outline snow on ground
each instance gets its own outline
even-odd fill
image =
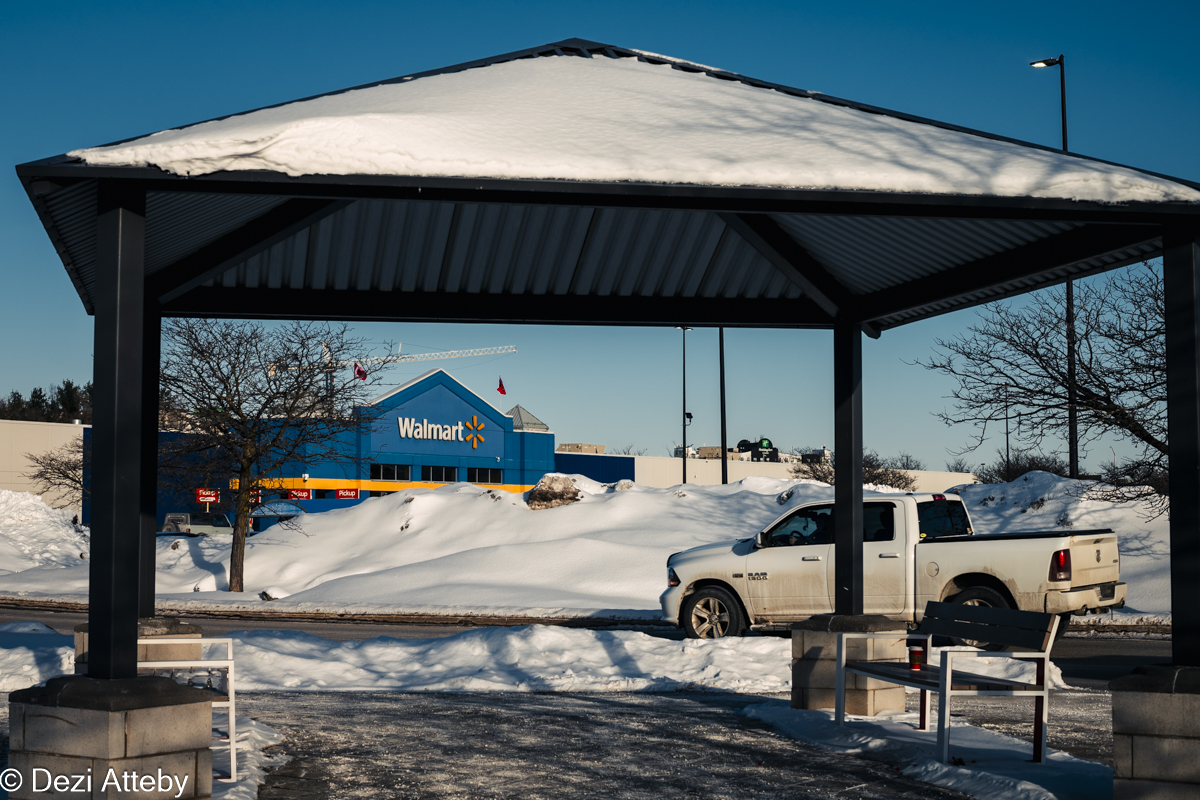
[[[290,174],[450,176],[617,181],[1047,197],[1104,202],[1200,202],[1200,192],[1179,183],[1126,168],[856,109],[631,59],[544,57],[400,81],[285,104],[146,136],[122,143],[70,152],[91,165],[155,166],[176,174],[197,175],[226,170],[270,170]]]
[[[59,634],[44,624],[37,622],[13,622],[0,625],[0,695],[38,684],[54,677],[74,672],[74,648],[73,637]]]
[[[789,508],[808,502],[833,500],[833,488],[816,482],[753,478],[724,486],[691,485],[660,489],[636,486],[622,490],[573,475],[583,495],[580,503],[532,512],[518,495],[459,483],[436,489],[411,489],[349,508],[298,517],[299,531],[277,526],[247,541],[246,593],[226,592],[230,539],[158,537],[157,580],[160,608],[178,611],[241,608],[260,610],[366,613],[468,614],[521,617],[604,617],[657,619],[667,556],[688,547],[750,536]],[[1120,535],[1123,579],[1129,584],[1128,608],[1120,614],[1086,617],[1091,623],[1165,621],[1169,616],[1169,553],[1167,516],[1147,521],[1145,506],[1089,500],[1082,496],[1088,484],[1032,472],[1010,484],[961,486],[961,493],[980,535],[1035,529],[1070,531],[1110,527]],[[32,495],[0,491],[0,594],[86,601],[88,564],[77,556],[87,543],[61,513],[48,508]],[[277,601],[267,603],[258,596],[264,590]]]
[[[1044,764],[1031,764],[1032,743],[951,719],[950,756],[962,760],[961,766],[942,764],[937,760],[936,723],[931,723],[929,731],[917,731],[918,715],[914,712],[873,718],[848,716],[846,726],[835,725],[832,712],[793,710],[784,702],[774,702],[747,707],[745,715],[767,722],[796,739],[836,751],[857,754],[895,765],[907,777],[963,792],[985,800],[1091,800],[1112,795],[1113,770],[1103,764],[1087,761],[1060,751],[1049,750]]]
[[[781,692],[790,691],[790,639],[757,635],[738,639],[676,641],[632,631],[604,631],[535,625],[512,628],[486,627],[435,639],[397,639],[385,636],[367,640],[335,641],[296,631],[237,631],[220,638],[232,638],[237,666],[236,685],[239,690],[338,691],[547,691],[580,692],[686,691]],[[57,634],[40,623],[11,623],[0,626],[0,691],[12,691],[73,670],[72,637]],[[960,667],[995,677],[1032,680],[1035,671],[1031,662],[991,657],[959,663]],[[1060,672],[1052,666],[1050,680],[1054,688],[1064,687]],[[931,660],[938,660],[938,648],[932,649]]]

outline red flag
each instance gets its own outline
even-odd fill
[[[497,391],[502,395],[506,395],[507,393],[504,386],[502,378],[500,378],[498,387]]]
[[[365,369],[356,363],[354,366],[354,373],[355,377],[361,380],[365,381],[367,378],[367,373]]]

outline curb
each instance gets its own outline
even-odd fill
[[[608,617],[539,617],[444,614],[361,614],[330,612],[277,612],[250,610],[194,610],[178,611],[168,608],[160,611],[159,616],[172,617],[329,622],[444,625],[484,627],[511,627],[534,624],[579,628],[595,628],[621,626],[675,628],[671,623],[652,619],[628,619]],[[20,608],[32,610],[87,612],[88,603],[64,601],[4,598],[0,600],[0,608]]]

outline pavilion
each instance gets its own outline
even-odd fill
[[[134,592],[152,540],[159,325],[162,317],[204,317],[571,324],[820,328],[835,332],[836,613],[862,613],[861,359],[863,340],[901,325],[1162,256],[1167,284],[1174,664],[1200,668],[1200,609],[1185,592],[1200,579],[1200,275],[1200,184],[632,49],[575,39],[298,100],[20,165],[16,170],[88,312],[96,316],[90,676],[107,680],[134,677],[138,617],[153,615],[153,586]]]

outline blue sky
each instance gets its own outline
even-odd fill
[[[1066,53],[1071,150],[1184,178],[1200,179],[1200,49],[1194,47],[1200,4],[1184,2],[831,3],[463,2],[245,2],[0,4],[0,109],[0,160],[11,165],[237,111],[575,36],[664,53],[763,78],[1045,144],[1060,143],[1057,70],[1032,70],[1029,60]],[[518,401],[549,423],[560,440],[636,446],[658,456],[679,439],[680,333],[675,330],[373,324],[357,328],[380,343],[402,341],[406,350],[516,345],[520,353],[497,359],[448,360],[439,364],[503,409]],[[13,172],[0,181],[0,393],[91,377],[92,326]],[[729,439],[770,435],[780,446],[832,444],[831,335],[822,332],[730,330],[726,333]],[[887,455],[905,449],[937,469],[971,432],[944,426],[929,413],[945,407],[951,383],[907,362],[928,356],[935,339],[953,336],[972,322],[975,312],[965,311],[895,330],[864,344],[865,444]],[[695,421],[688,443],[719,442],[716,331],[688,333],[688,394]],[[1091,467],[1113,457],[1105,444],[1084,460]],[[496,377],[503,374],[509,397],[494,394]],[[428,365],[392,374],[401,383]],[[978,455],[989,460],[1000,437]]]

